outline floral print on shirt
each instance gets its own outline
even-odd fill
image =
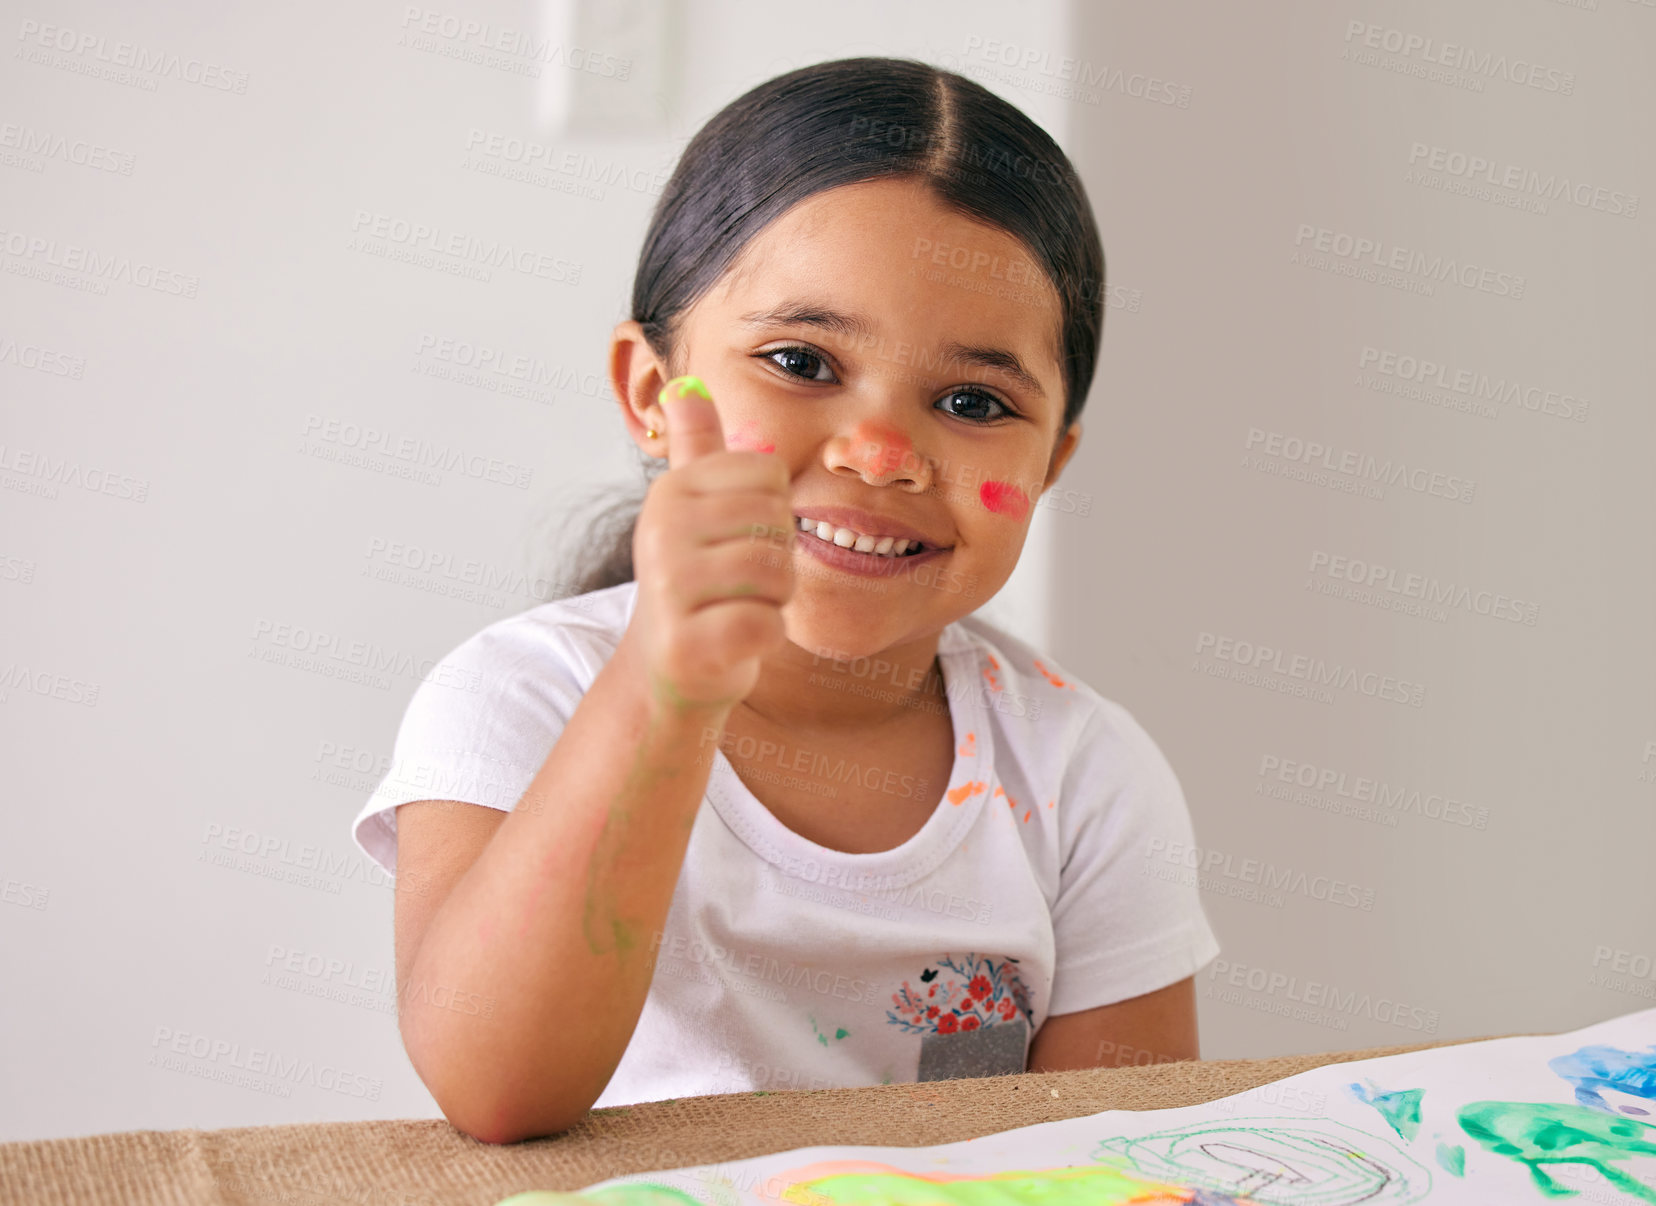
[[[906,979],[892,997],[894,1008],[887,1013],[888,1021],[909,1032],[923,1035],[960,1033],[1010,1023],[1021,1017],[1032,1026],[1033,1016],[1028,991],[1019,974],[1017,960],[1009,957],[1000,960],[969,953],[960,959],[948,954],[921,972],[918,986]]]

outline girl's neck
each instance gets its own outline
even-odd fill
[[[947,696],[937,655],[939,633],[856,658],[813,652],[790,642],[763,662],[758,682],[740,707],[766,724],[789,732],[820,731],[843,733],[874,730],[915,718],[917,709],[948,712]]]

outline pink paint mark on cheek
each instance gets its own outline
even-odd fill
[[[765,439],[755,420],[747,419],[740,422],[726,437],[726,447],[730,450],[747,450],[768,453],[775,452],[775,443]]]
[[[1027,494],[1013,483],[986,479],[980,486],[979,497],[985,508],[992,512],[1004,515],[1014,520],[1021,520],[1027,515],[1030,503]]]

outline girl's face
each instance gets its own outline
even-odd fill
[[[911,535],[923,542],[921,554],[891,559],[798,531],[791,554],[784,543],[756,538],[753,556],[792,557],[797,586],[782,614],[792,644],[854,658],[925,638],[982,605],[1002,587],[1017,562],[1037,500],[1056,477],[1078,442],[1079,422],[1058,440],[1065,399],[1060,357],[1061,303],[1045,272],[1012,235],[952,211],[913,178],[893,178],[834,188],[799,203],[759,234],[718,284],[683,316],[677,348],[679,371],[699,375],[711,392],[730,448],[770,452],[790,469],[794,513],[866,536]]]

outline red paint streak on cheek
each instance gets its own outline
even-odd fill
[[[1014,520],[1022,520],[1027,514],[1029,507],[1028,495],[1020,488],[1011,482],[987,480],[981,484],[979,492],[980,500],[986,509]]]
[[[914,458],[913,445],[901,430],[875,421],[865,420],[858,423],[851,433],[855,444],[851,455],[863,471],[877,475],[894,472]]]

